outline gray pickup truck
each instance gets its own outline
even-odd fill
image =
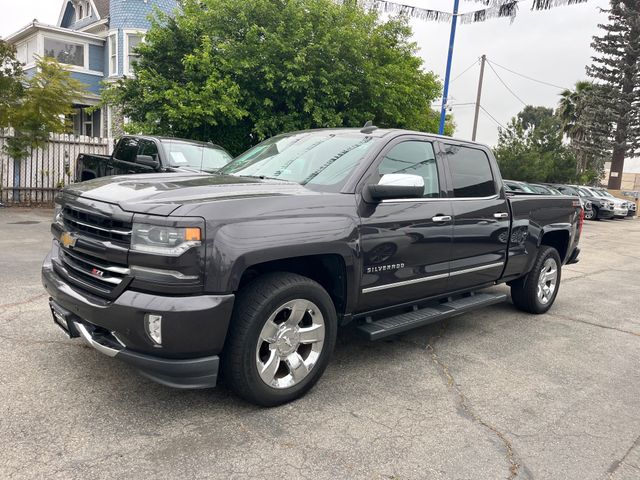
[[[562,266],[577,261],[584,213],[577,198],[566,195],[506,195],[496,160],[487,146],[412,131],[368,128],[315,130],[279,135],[256,146],[213,175],[175,173],[111,177],[70,185],[58,196],[51,230],[55,239],[42,267],[42,281],[49,294],[54,321],[71,337],[80,337],[103,354],[126,361],[152,380],[177,388],[215,387],[220,369],[227,384],[243,398],[261,405],[277,405],[300,397],[315,384],[328,364],[339,328],[350,323],[372,341],[508,299],[506,294],[481,290],[503,282],[511,286],[511,298],[516,308],[536,314],[547,312],[559,292]]]
[[[105,176],[116,175],[161,172],[202,172],[213,173],[227,164],[232,160],[232,156],[223,148],[212,143],[169,137],[160,137],[136,135],[128,135],[122,137],[115,146],[114,150],[111,155],[81,154],[77,157],[75,177],[77,183]]]

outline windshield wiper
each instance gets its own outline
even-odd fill
[[[238,174],[234,174],[234,176],[244,177],[251,178],[256,178],[264,180],[265,179],[269,179],[287,182],[291,182],[290,181],[275,177],[273,177],[262,175],[250,175]]]

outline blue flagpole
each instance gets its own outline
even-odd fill
[[[459,0],[454,0],[454,5],[450,37],[447,62],[444,85],[439,130],[439,134],[443,136],[445,125],[447,100],[450,80],[451,69],[455,38],[457,22],[457,17],[459,5]]]

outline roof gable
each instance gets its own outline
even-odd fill
[[[66,28],[74,23],[74,17],[75,9],[74,0],[64,0],[57,25],[57,26]],[[110,0],[84,0],[90,2],[92,11],[93,13],[94,21],[98,21],[102,19],[106,19],[109,15]]]

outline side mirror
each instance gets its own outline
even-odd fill
[[[417,175],[405,174],[384,174],[377,185],[367,185],[364,192],[365,196],[365,200],[381,201],[387,199],[416,198],[422,198],[424,194],[424,190],[425,186],[423,178]]]
[[[155,158],[149,155],[137,155],[136,159],[136,163],[149,167],[155,170],[159,169],[160,165],[160,162]]]

